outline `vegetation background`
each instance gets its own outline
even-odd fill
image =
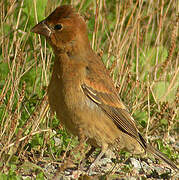
[[[64,157],[66,152],[71,148],[77,144],[77,140],[66,133],[55,116],[51,114],[49,108],[47,100],[46,91],[49,81],[53,64],[54,56],[51,47],[49,47],[44,38],[33,34],[29,31],[34,25],[52,12],[56,6],[64,4],[72,4],[82,15],[85,19],[87,23],[89,31],[89,37],[93,49],[101,56],[103,61],[111,73],[120,96],[129,109],[136,121],[140,130],[146,138],[156,147],[171,159],[177,163],[179,156],[178,152],[179,150],[178,138],[179,130],[179,115],[178,111],[179,105],[179,38],[178,34],[179,12],[179,5],[178,0],[127,0],[125,1],[115,0],[25,0],[1,0],[0,3],[0,118],[0,179],[21,179],[28,176],[29,179],[47,179],[51,176],[43,168],[44,163],[51,163],[57,166]],[[132,176],[132,165],[120,175],[117,175],[119,179],[127,174]]]

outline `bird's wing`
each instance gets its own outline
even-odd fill
[[[121,131],[129,135],[137,140],[144,148],[146,147],[146,143],[145,141],[140,134],[137,129],[135,123],[133,119],[125,107],[120,100],[116,92],[116,89],[115,91],[110,89],[108,85],[103,82],[99,81],[95,83],[95,81],[90,82],[88,79],[81,86],[85,95],[101,108],[110,118]],[[112,81],[110,84],[111,85]]]

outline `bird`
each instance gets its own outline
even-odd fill
[[[79,142],[83,142],[86,140],[93,147],[100,147],[101,151],[95,160],[95,162],[99,161],[108,149],[111,149],[118,152],[123,149],[124,149],[134,154],[139,154],[147,152],[162,160],[174,170],[179,170],[175,163],[168,158],[162,153],[147,142],[143,137],[137,128],[135,121],[120,98],[118,92],[108,71],[98,55],[92,50],[88,36],[87,26],[82,16],[77,12],[73,6],[69,5],[63,5],[58,7],[46,18],[40,22],[31,29],[31,32],[44,36],[52,47],[55,57],[51,79],[48,88],[48,98],[50,107],[53,112],[55,112],[57,117],[68,132],[79,138]]]

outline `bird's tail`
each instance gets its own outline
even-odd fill
[[[153,147],[149,144],[147,144],[146,149],[147,152],[151,153],[156,157],[162,160],[167,163],[167,164],[171,166],[171,168],[175,170],[176,172],[176,170],[179,171],[179,169],[171,160],[166,157],[166,155],[165,155]]]

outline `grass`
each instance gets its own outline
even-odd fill
[[[110,72],[120,96],[130,111],[137,122],[139,129],[152,144],[156,146],[170,158],[175,162],[179,157],[176,143],[179,130],[179,115],[178,111],[179,99],[179,38],[178,33],[179,13],[177,1],[164,0],[156,1],[130,1],[132,0],[122,1],[100,0],[96,2],[91,0],[68,0],[69,5],[71,2],[83,16],[88,24],[89,33],[89,37],[93,49],[101,56],[103,61]],[[39,163],[42,162],[58,164],[63,158],[66,151],[77,144],[76,139],[67,134],[54,115],[50,113],[47,99],[46,90],[51,74],[54,57],[51,47],[46,43],[45,39],[31,33],[30,30],[35,24],[52,12],[57,5],[63,4],[67,4],[67,1],[42,0],[30,1],[2,0],[0,4],[0,104],[0,179],[21,179],[23,175],[32,178],[43,179],[47,177],[43,169]]]

